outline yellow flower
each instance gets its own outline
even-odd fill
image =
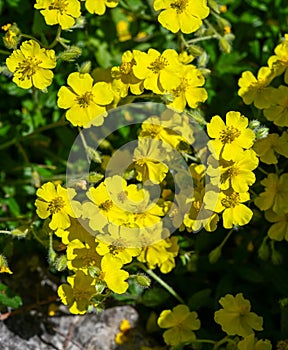
[[[122,294],[125,293],[129,286],[126,281],[129,276],[128,272],[121,269],[123,265],[120,259],[114,257],[109,254],[104,256],[101,261],[101,267],[100,278],[106,282],[108,288],[112,291],[118,294]]]
[[[243,99],[244,103],[250,105],[248,104],[254,103],[255,107],[260,109],[267,108],[271,106],[271,93],[273,92],[274,88],[268,86],[275,76],[274,71],[267,67],[261,67],[258,73],[257,78],[249,71],[243,72],[241,77],[238,83],[240,88],[238,92],[239,96]]]
[[[33,6],[37,9],[41,9],[41,13],[44,17],[47,24],[50,25],[60,24],[63,29],[67,29],[71,27],[75,24],[75,19],[80,17],[81,13],[80,8],[80,2],[77,0],[36,0],[36,4]]]
[[[56,59],[54,50],[47,50],[43,48],[34,40],[30,40],[22,43],[19,49],[13,51],[13,52],[6,60],[6,64],[8,68],[13,74],[13,81],[20,87],[27,90],[33,86],[44,91],[52,83],[53,77],[53,72],[49,69],[53,69],[56,65]]]
[[[197,232],[204,227],[206,231],[210,232],[216,230],[217,226],[217,223],[219,219],[218,215],[212,211],[205,208],[203,202],[203,198],[205,193],[205,189],[201,190],[203,191],[195,190],[193,194],[193,198],[187,200],[187,204],[190,208],[188,213],[185,214],[184,219],[184,224],[189,232],[194,231],[192,232]],[[216,198],[218,193],[215,193]]]
[[[202,19],[206,18],[209,14],[209,9],[207,6],[207,0],[155,0],[153,6],[156,11],[163,10],[158,17],[158,21],[166,28],[174,33],[178,32],[179,30],[186,34],[189,34],[196,31],[202,24]]]
[[[142,229],[139,239],[143,243],[143,248],[141,254],[137,258],[140,262],[147,263],[150,269],[154,269],[158,266],[161,272],[166,274],[170,272],[175,266],[175,262],[174,258],[178,255],[179,249],[178,242],[178,238],[176,237],[161,239],[161,231],[157,231],[162,228],[160,223],[156,225],[150,231],[147,227],[146,230]],[[159,237],[157,240],[157,235]],[[163,233],[165,232],[163,229]]]
[[[200,321],[196,312],[191,312],[187,305],[180,304],[175,307],[171,310],[166,310],[162,311],[159,317],[157,322],[160,328],[170,328],[164,332],[163,336],[166,344],[175,346],[181,344],[188,344],[192,342],[196,339],[196,335],[193,331],[200,329]]]
[[[106,105],[110,104],[113,100],[113,93],[111,87],[105,82],[99,82],[93,85],[93,78],[87,73],[83,74],[76,72],[70,74],[67,80],[69,87],[63,86],[58,90],[58,105],[60,108],[69,109],[66,113],[66,118],[75,126],[79,126],[88,127],[92,125],[98,126],[103,124],[104,117],[106,114]]]
[[[76,195],[76,191],[72,188],[64,189],[59,183],[56,187],[53,183],[49,182],[43,185],[38,189],[36,193],[39,198],[35,202],[36,209],[37,214],[40,218],[45,219],[51,215],[52,217],[49,226],[52,230],[65,229],[69,227],[71,223],[69,217],[76,218],[80,217],[81,213],[81,204],[73,199]]]
[[[118,0],[96,0],[98,1],[92,0],[82,0],[80,1],[85,1],[85,6],[89,13],[90,12],[92,14],[96,13],[98,15],[102,15],[105,13],[106,9],[106,7],[113,8],[117,6],[119,2]]]
[[[274,90],[270,97],[271,99],[272,105],[268,108],[264,109],[264,115],[269,121],[273,121],[274,124],[278,126],[282,126],[283,127],[288,126],[288,116],[287,112],[288,108],[288,87],[286,86],[281,85],[276,89]]]
[[[119,329],[120,329],[120,332],[116,334],[115,339],[115,343],[119,345],[121,345],[125,343],[128,339],[127,335],[130,329],[132,328],[130,323],[127,319],[123,319],[121,322]]]
[[[181,65],[176,51],[172,49],[168,49],[161,53],[154,49],[149,49],[147,53],[136,50],[133,51],[134,59],[136,63],[132,68],[135,76],[139,79],[144,81],[144,87],[147,89],[152,91],[157,94],[163,94],[165,90],[171,90],[177,87],[180,83],[180,79],[178,75]]]
[[[281,136],[275,133],[269,134],[266,138],[260,139],[256,141],[253,147],[262,162],[266,164],[277,164],[278,160],[277,153],[284,156],[284,157],[288,158],[288,132],[283,132]]]
[[[86,275],[82,270],[77,270],[75,275],[67,277],[68,284],[62,284],[58,289],[58,294],[64,304],[67,305],[71,313],[76,314],[85,314],[87,311],[91,303],[90,301],[93,296],[96,295],[95,282],[93,278],[89,275]]]
[[[144,182],[148,180],[155,184],[162,182],[166,175],[169,169],[167,165],[163,163],[164,159],[166,158],[165,149],[164,150],[159,147],[160,143],[156,140],[145,138],[141,138],[138,142],[138,146],[134,152],[134,166],[137,174],[136,179]]]
[[[86,230],[85,227],[88,224],[81,219],[82,218],[73,219],[75,218],[70,218],[70,222],[71,224],[69,228],[65,230],[61,229],[57,229],[54,234],[61,239],[63,244],[67,245],[74,240],[77,239],[84,243],[89,243],[94,241],[95,237],[91,235],[91,233]]]
[[[67,258],[67,265],[68,269],[73,270],[82,270],[87,275],[89,267],[95,267],[100,269],[100,263],[101,259],[100,255],[96,252],[97,242],[91,240],[89,243],[82,243],[79,239],[75,239],[68,244],[66,252]]]
[[[271,208],[275,213],[281,216],[284,214],[288,213],[288,206],[287,202],[288,190],[288,174],[286,173],[282,174],[279,178],[277,174],[271,173],[265,178],[261,181],[261,185],[265,186],[265,191],[259,194],[259,195],[254,201],[255,205],[261,210],[267,210]]]
[[[222,215],[223,219],[223,224],[224,228],[231,228],[236,225],[242,226],[248,223],[251,219],[253,215],[253,211],[242,203],[247,201],[251,198],[248,192],[242,193],[238,193],[232,190],[227,191],[221,192],[218,195],[215,191],[210,191],[206,192],[204,198],[205,208],[219,213],[223,211]],[[218,196],[216,204],[215,203],[215,196]]]
[[[288,214],[285,214],[280,216],[273,212],[274,211],[270,209],[266,211],[265,212],[265,217],[268,222],[270,222],[275,223],[269,228],[268,232],[268,236],[272,239],[278,241],[282,241],[284,238],[287,242],[288,240]]]
[[[250,334],[238,343],[237,348],[237,349],[242,350],[272,350],[272,345],[270,341],[268,340],[259,340],[255,339],[255,335],[254,334]]]
[[[224,161],[220,159],[219,163],[220,169],[215,169],[210,165],[207,170],[207,174],[211,177],[211,183],[216,186],[220,185],[221,191],[222,190],[228,190],[231,186],[235,192],[247,192],[250,186],[256,181],[256,177],[252,171],[257,167],[259,162],[255,152],[250,149],[237,153],[233,154],[230,161]],[[220,184],[219,183],[219,170],[220,170]]]
[[[202,74],[195,66],[190,65],[188,66],[184,66],[181,75],[180,74],[181,79],[180,84],[176,88],[171,90],[170,92],[174,101],[168,102],[167,106],[177,111],[182,112],[185,108],[187,102],[190,108],[197,108],[198,104],[207,100],[208,96],[207,92],[204,88],[200,87],[203,86],[205,82],[204,76]]]
[[[127,90],[130,88],[131,93],[136,95],[140,95],[143,91],[144,89],[143,80],[137,78],[134,74],[133,70],[133,66],[136,64],[133,53],[131,51],[127,51],[123,53],[122,58],[122,64],[118,67],[112,67],[111,74],[113,78],[119,80],[123,83]],[[124,93],[122,93],[122,97],[126,97]],[[127,91],[126,94],[127,96]]]
[[[118,36],[120,42],[123,42],[131,39],[132,37],[131,33],[129,29],[129,22],[128,22],[124,20],[120,20],[116,25],[117,36]]]
[[[238,112],[231,111],[226,114],[226,126],[222,119],[218,116],[212,117],[211,121],[207,124],[207,128],[208,134],[211,138],[215,138],[215,140],[211,140],[208,142],[208,146],[212,153],[218,160],[220,155],[226,160],[231,160],[234,154],[241,152],[243,148],[247,149],[252,147],[255,138],[255,134],[252,130],[248,128],[248,118],[242,115]]]
[[[258,331],[263,330],[262,326],[263,322],[263,318],[250,311],[251,307],[250,301],[244,298],[242,293],[238,293],[235,297],[230,294],[226,294],[225,297],[222,297],[219,302],[223,308],[215,312],[215,317],[214,315],[215,322],[221,325],[223,331],[230,335],[238,335],[244,337],[254,333],[253,329]]]
[[[288,34],[285,34],[285,39],[278,45],[276,47],[274,51],[275,55],[271,56],[268,61],[268,66],[275,71],[275,75],[279,75],[283,73],[284,71],[284,80],[287,85],[288,81]]]

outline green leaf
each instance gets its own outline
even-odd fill
[[[19,307],[23,304],[20,296],[14,293],[5,285],[1,283],[0,284],[0,305],[3,305],[9,307],[14,308],[14,309]]]

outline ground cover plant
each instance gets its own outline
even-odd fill
[[[0,0],[2,39],[0,50],[1,59],[0,170],[1,193],[0,218],[0,308],[2,320],[34,308],[49,316],[57,314],[62,303],[72,315],[98,312],[112,305],[132,304],[139,310],[143,327],[156,344],[140,349],[225,349],[253,350],[288,349],[288,289],[287,266],[288,216],[287,187],[288,125],[288,10],[284,1],[198,0],[98,0],[35,0]],[[129,338],[130,324],[124,319],[114,342],[121,345]],[[22,287],[29,279],[29,292]]]

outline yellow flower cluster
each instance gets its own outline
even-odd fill
[[[286,85],[273,86],[269,86],[277,76],[283,75],[283,79],[286,84],[288,83],[288,34],[286,34],[281,43],[275,47],[274,54],[268,60],[268,67],[261,67],[258,73],[257,80],[251,72],[244,72],[239,81],[240,88],[239,93],[245,103],[249,104],[253,102],[258,109],[263,109],[263,113],[267,120],[273,122],[276,127],[288,127],[288,121],[287,113],[288,103],[288,89]],[[268,231],[268,235],[271,239],[279,241],[284,239],[288,241],[288,208],[286,196],[288,181],[288,174],[277,168],[275,173],[269,171],[266,177],[260,182],[264,187],[264,191],[257,196],[254,202],[257,207],[262,210],[267,221],[273,223]],[[280,128],[278,133],[271,133],[267,137],[258,139],[253,147],[259,157],[261,162],[268,165],[272,164],[276,165],[281,157],[288,158],[288,133]]]
[[[257,79],[250,71],[244,71],[239,81],[239,95],[243,100],[245,104],[249,104],[254,103],[255,107],[259,109],[263,109],[264,116],[270,121],[272,121],[275,125],[284,127],[288,125],[288,119],[287,114],[288,102],[287,93],[288,89],[286,85],[281,85],[276,88],[272,86],[268,86],[272,83],[273,79],[283,74],[284,81],[287,85],[288,81],[288,34],[286,34],[283,41],[275,47],[275,54],[268,59],[268,66],[260,68],[257,75]]]
[[[207,125],[208,134],[212,139],[207,143],[211,153],[208,159],[208,166],[207,173],[211,178],[212,188],[204,194],[204,200],[205,208],[222,214],[224,228],[231,228],[236,225],[242,226],[248,223],[251,219],[253,214],[252,210],[242,203],[250,200],[248,189],[256,180],[253,170],[258,166],[258,159],[255,151],[250,148],[254,145],[255,133],[248,127],[248,119],[239,112],[231,111],[226,114],[226,123],[218,116],[214,116]]]

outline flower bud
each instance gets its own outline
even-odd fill
[[[11,49],[16,49],[18,44],[20,40],[20,36],[21,32],[16,23],[13,23],[13,25],[9,24],[2,26],[2,29],[7,32],[3,38],[3,41],[6,48]]]
[[[212,264],[216,263],[218,261],[221,256],[222,252],[222,248],[219,246],[218,246],[209,253],[209,262]]]
[[[255,135],[257,140],[259,139],[263,139],[267,137],[269,133],[269,128],[265,127],[259,127],[259,128],[255,130]]]
[[[92,65],[91,61],[87,61],[83,63],[82,64],[79,69],[79,72],[83,74],[88,73],[90,73]]]
[[[88,272],[91,277],[94,278],[98,277],[100,273],[100,269],[98,267],[94,266],[89,266],[88,268]]]
[[[252,120],[251,122],[250,120],[249,127],[252,131],[253,130],[258,129],[260,126],[260,122],[257,120]]]
[[[149,277],[143,274],[137,274],[136,276],[135,274],[135,278],[134,276],[136,282],[140,287],[145,288],[149,288],[151,284],[151,281]]]
[[[75,61],[75,59],[76,59],[82,54],[82,50],[76,46],[71,46],[66,50],[58,55],[58,58],[64,61],[71,62]]]
[[[8,266],[7,260],[6,259],[4,255],[0,254],[0,273],[7,273],[11,274],[13,273]]]
[[[231,52],[231,44],[223,37],[221,37],[219,41],[219,44],[220,50],[227,54]]]
[[[91,147],[88,146],[86,149],[87,155],[90,161],[94,161],[96,163],[100,163],[102,162],[100,154],[95,150]]]
[[[57,257],[55,261],[54,266],[57,271],[64,271],[66,269],[67,265],[67,259],[65,255],[60,255],[62,256]]]
[[[270,253],[270,249],[267,243],[267,237],[265,237],[262,242],[258,250],[258,255],[261,260],[267,261],[269,259]]]
[[[218,14],[220,13],[220,9],[218,3],[214,0],[208,0],[208,6]]]

